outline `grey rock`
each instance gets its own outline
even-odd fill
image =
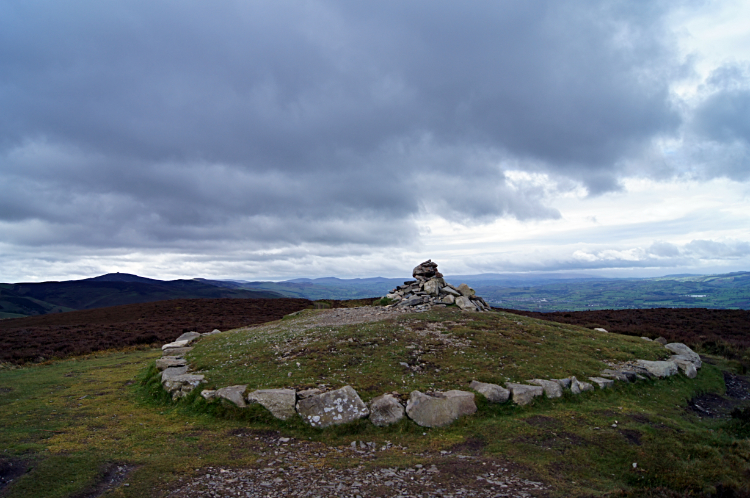
[[[314,427],[321,428],[350,422],[367,416],[369,411],[356,392],[350,385],[342,388],[303,399],[297,403],[297,411],[305,422]]]
[[[465,311],[477,311],[476,305],[474,305],[472,301],[466,296],[462,296],[455,298],[455,304],[460,308]]]
[[[193,332],[188,332],[184,333],[177,338],[175,342],[186,341],[188,345],[189,344],[193,342],[202,336],[202,334],[192,331]]]
[[[442,393],[438,392],[427,394],[413,390],[407,403],[406,414],[419,425],[425,427],[440,427],[448,425],[463,415],[469,415],[475,413],[477,409],[474,399],[474,394],[469,392],[454,390]]]
[[[573,394],[579,394],[585,391],[593,391],[594,389],[592,384],[586,382],[580,381],[574,376],[570,377],[571,385],[570,389]]]
[[[457,288],[458,292],[460,292],[462,296],[468,297],[471,296],[475,295],[475,291],[465,283],[461,283]]]
[[[618,370],[605,369],[600,372],[600,376],[606,378],[614,379],[619,381],[628,382],[635,382],[636,376],[634,372]]]
[[[235,385],[222,388],[216,390],[216,397],[220,398],[225,399],[236,405],[238,407],[242,408],[246,407],[245,399],[244,398],[244,394],[247,389],[247,385]]]
[[[683,355],[677,355],[671,357],[669,361],[673,362],[677,365],[679,370],[683,372],[688,378],[693,378],[697,377],[697,370],[693,362],[689,360],[689,358]]]
[[[608,332],[606,329],[602,328],[594,328],[593,330],[605,333],[609,333]]]
[[[676,374],[678,370],[677,365],[671,361],[659,361],[637,360],[636,364],[646,370],[649,374],[658,378],[665,378]]]
[[[454,295],[452,294],[447,294],[442,298],[440,302],[447,305],[454,304],[456,299]]]
[[[479,382],[479,381],[474,380],[470,383],[469,387],[486,397],[490,402],[497,403],[503,403],[509,400],[510,395],[510,391],[497,384]]]
[[[193,347],[177,347],[171,348],[163,349],[163,358],[168,356],[181,358],[185,356],[184,355],[193,350]]]
[[[156,368],[161,371],[171,367],[180,367],[187,366],[187,361],[183,358],[178,357],[174,356],[164,356],[155,361]]]
[[[447,285],[441,289],[441,292],[452,296],[455,297],[461,296],[462,294],[451,286]]]
[[[369,407],[370,412],[369,419],[375,425],[380,427],[390,425],[399,421],[404,417],[405,410],[402,404],[392,394],[384,394],[375,398],[370,402]]]
[[[221,331],[217,329],[214,329],[213,331],[201,334],[203,335],[201,336],[208,336],[218,334],[222,333],[221,332]]]
[[[669,350],[677,355],[683,356],[693,363],[696,369],[701,368],[702,362],[699,355],[686,345],[682,343],[670,343],[665,345],[665,348]]]
[[[442,278],[433,278],[425,282],[423,289],[427,294],[434,296],[439,296],[441,288],[446,284]]]
[[[324,392],[322,389],[316,388],[310,388],[308,389],[302,390],[297,392],[296,394],[299,399],[303,399],[316,395],[320,394]]]
[[[187,373],[189,368],[185,365],[181,366],[169,367],[163,370],[161,374],[161,379],[162,383],[169,378],[179,376]]]
[[[296,415],[295,407],[296,399],[296,392],[292,389],[263,389],[254,391],[248,394],[247,399],[248,403],[256,403],[260,404],[270,411],[273,416],[282,420],[286,420]]]
[[[562,387],[559,382],[553,380],[535,379],[526,381],[531,384],[540,386],[543,388],[545,395],[549,398],[557,398],[563,396]]]
[[[172,376],[162,382],[163,387],[171,394],[173,399],[177,399],[186,395],[201,384],[204,380],[204,376],[195,374],[184,374],[182,375]]]
[[[209,401],[216,399],[216,390],[202,390],[200,394],[203,398]]]
[[[589,377],[589,379],[601,389],[609,388],[614,386],[614,382],[613,380],[600,377]]]
[[[537,385],[529,385],[514,383],[506,383],[506,387],[511,391],[513,402],[519,405],[526,405],[532,402],[534,397],[541,396],[544,391],[542,387]]]
[[[571,385],[571,379],[569,378],[566,378],[562,379],[552,379],[554,380],[564,389],[570,389]]]
[[[162,350],[178,348],[186,347],[189,345],[189,341],[183,340],[178,340],[180,341],[176,341],[169,343],[165,344],[162,346]]]
[[[656,339],[655,338],[654,342],[657,342],[663,345],[666,345],[668,341],[665,338],[661,337],[660,337]]]
[[[641,339],[648,341],[653,341],[652,339],[644,336],[642,336]]]

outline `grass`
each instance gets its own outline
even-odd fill
[[[685,409],[687,400],[702,392],[724,392],[720,368],[706,364],[694,381],[679,375],[662,381],[649,381],[552,400],[542,399],[527,407],[491,404],[478,396],[478,412],[442,429],[424,429],[407,420],[383,429],[364,421],[323,430],[311,429],[299,420],[277,421],[258,405],[242,410],[220,403],[207,403],[195,393],[179,403],[172,403],[155,382],[153,361],[161,352],[148,349],[105,353],[0,372],[0,459],[25,460],[31,470],[6,491],[5,497],[71,497],[93,487],[109,464],[118,463],[132,467],[127,483],[107,496],[158,496],[206,466],[253,466],[266,450],[262,442],[239,442],[238,430],[259,435],[274,433],[341,447],[355,440],[396,443],[410,450],[378,452],[378,461],[366,465],[406,466],[432,459],[441,450],[468,448],[485,458],[515,461],[552,486],[558,496],[600,495],[625,489],[634,497],[660,487],[686,493],[713,493],[717,485],[742,490],[750,470],[750,441],[743,436],[744,422],[700,419]],[[662,348],[640,339],[501,314],[465,314],[446,310],[356,326],[303,329],[315,310],[263,326],[205,338],[193,351],[192,360],[215,386],[249,383],[252,387],[304,386],[325,383],[335,387],[351,383],[366,400],[382,392],[458,388],[471,380],[500,381],[576,374],[579,378],[599,372],[603,359],[657,358],[664,355]],[[321,465],[356,465],[364,463],[354,459],[347,461],[320,461]],[[400,361],[421,369],[407,370]]]

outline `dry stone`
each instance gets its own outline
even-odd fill
[[[384,394],[375,398],[371,401],[369,406],[370,414],[369,418],[372,423],[377,426],[385,426],[390,425],[399,421],[403,418],[405,413],[403,405],[392,394]]]
[[[161,374],[161,378],[162,382],[172,377],[180,376],[188,372],[188,365],[183,365],[181,366],[177,366],[169,367],[163,370]]]
[[[260,404],[270,411],[273,416],[284,421],[288,419],[296,414],[295,408],[296,396],[295,390],[291,389],[263,389],[254,391],[248,394],[247,399],[248,403],[256,403]]]
[[[677,365],[671,361],[659,361],[637,360],[636,364],[646,370],[651,375],[658,378],[665,378],[676,374],[678,370]]]
[[[486,397],[490,402],[497,403],[503,403],[509,400],[510,395],[510,391],[496,384],[485,383],[474,380],[470,383],[469,387]]]
[[[602,328],[594,328],[593,330],[605,333],[609,333],[608,332],[606,329]]]
[[[193,349],[192,347],[177,347],[171,348],[163,349],[163,356],[168,356],[181,358]]]
[[[605,369],[600,372],[601,377],[609,378],[625,382],[636,382],[636,375],[634,372],[623,370],[619,370]]]
[[[614,386],[614,382],[613,380],[600,377],[589,377],[589,381],[590,379],[594,384],[598,385],[600,389],[603,389]]]
[[[544,391],[541,386],[520,384],[516,383],[506,383],[506,387],[511,391],[513,402],[519,405],[526,405],[532,402],[534,397],[541,396]]]
[[[549,398],[557,398],[563,396],[562,387],[559,382],[550,380],[538,379],[534,379],[527,381],[531,384],[537,385],[542,387],[546,396]]]
[[[356,392],[350,385],[342,388],[303,399],[297,403],[297,411],[305,422],[314,427],[321,428],[350,422],[367,416],[369,411]]]
[[[683,356],[694,364],[695,368],[698,369],[702,367],[702,362],[699,355],[686,345],[682,343],[670,343],[665,345],[665,348],[669,350],[677,355]]]
[[[407,415],[419,425],[425,427],[440,427],[448,425],[463,415],[469,415],[475,413],[477,409],[474,398],[474,394],[469,392],[456,390],[426,394],[415,390],[410,395],[406,408]]]
[[[477,307],[468,297],[464,296],[460,296],[455,299],[455,304],[460,308],[465,311],[477,311]]]
[[[210,401],[214,399],[216,399],[216,390],[202,390],[200,394],[205,400]]]
[[[180,367],[187,366],[187,361],[183,358],[178,357],[174,356],[164,356],[156,360],[155,364],[157,369],[161,371],[171,367]]]
[[[238,407],[242,408],[246,407],[245,399],[244,398],[244,394],[247,388],[247,385],[235,385],[218,389],[215,394],[217,398],[225,399],[236,405]]]
[[[579,394],[585,391],[593,391],[595,387],[591,384],[583,381],[579,381],[575,376],[570,377],[571,382],[570,389],[573,394]]]
[[[188,374],[179,375],[170,377],[162,382],[163,387],[171,394],[173,399],[176,399],[185,396],[202,383],[204,379],[204,375]]]
[[[194,332],[188,332],[184,333],[177,338],[175,342],[186,341],[188,345],[192,342],[193,342],[202,336],[202,334],[192,331]]]
[[[697,377],[697,370],[693,362],[689,360],[687,356],[681,355],[676,355],[671,357],[669,361],[673,362],[677,365],[678,369],[684,373],[688,378],[693,378]]]
[[[413,269],[412,276],[420,282],[425,282],[430,279],[434,277],[440,278],[443,276],[437,269],[437,264],[432,262],[431,260],[427,260],[419,265]]]

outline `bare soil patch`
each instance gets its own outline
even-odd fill
[[[16,479],[21,476],[27,471],[28,467],[27,463],[24,461],[16,459],[6,459],[0,458],[0,496],[4,495],[3,490],[8,486]]]
[[[118,306],[16,319],[0,320],[0,361],[18,364],[84,354],[102,350],[149,344],[161,344],[171,341],[186,331],[209,332],[215,329],[225,330],[277,320],[288,314],[311,306],[312,302],[305,299],[179,299],[174,300]]]

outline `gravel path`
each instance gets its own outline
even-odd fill
[[[528,473],[516,465],[496,459],[450,452],[409,454],[409,449],[388,443],[384,445],[361,441],[345,447],[328,447],[322,443],[302,441],[276,436],[259,436],[250,432],[233,436],[245,441],[247,449],[257,448],[259,457],[254,466],[246,468],[226,468],[208,467],[196,470],[196,477],[181,480],[168,496],[174,498],[241,496],[246,498],[263,497],[419,497],[423,498],[452,497],[528,497],[547,496],[548,487],[540,482],[528,479]],[[399,468],[378,464],[395,453],[405,453],[424,463]]]

